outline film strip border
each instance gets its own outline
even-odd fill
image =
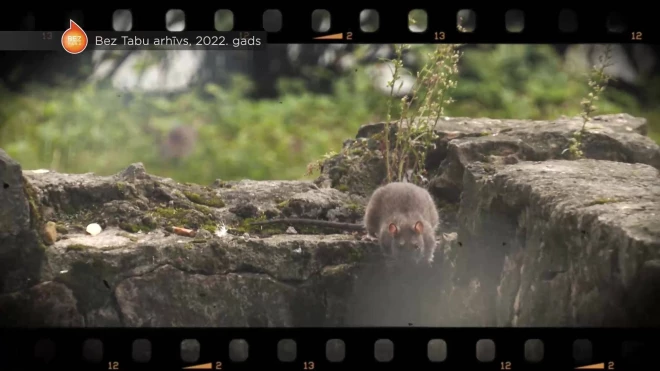
[[[5,10],[0,31],[65,31],[71,18],[88,31],[167,31],[166,17],[176,15],[185,17],[185,31],[268,31],[267,43],[445,43],[645,43],[654,44],[660,41],[654,13],[638,4],[613,9],[607,4],[563,6],[531,3],[525,6],[471,6],[454,3],[409,2],[374,6],[338,5],[327,3],[275,6],[262,6],[228,3],[224,9],[207,5],[194,7],[174,6],[122,7],[120,3],[113,7],[102,4],[94,8],[69,9],[41,7],[19,10]],[[113,21],[118,14],[130,16],[130,28]],[[416,26],[408,23],[412,11],[425,21]],[[324,17],[326,21],[313,23],[314,17]]]
[[[657,369],[658,360],[653,356],[660,350],[656,329],[567,329],[477,328],[318,328],[265,329],[247,328],[188,329],[98,329],[0,330],[0,361],[4,370],[21,370],[43,367],[63,366],[69,369],[145,370],[198,369],[227,370],[280,369],[295,370],[340,370],[349,365],[360,365],[383,370],[400,370],[404,368],[419,370],[443,369],[520,370],[569,370],[573,369],[628,370]]]

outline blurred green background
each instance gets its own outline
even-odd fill
[[[22,83],[20,88],[8,87],[9,77],[5,78],[0,89],[0,147],[21,163],[24,169],[44,168],[73,173],[92,172],[105,175],[114,173],[134,162],[143,162],[148,172],[182,181],[208,184],[217,179],[303,179],[308,164],[330,151],[339,151],[344,140],[354,136],[360,125],[385,119],[388,97],[377,88],[373,66],[383,62],[367,57],[367,46],[356,46],[342,52],[342,60],[351,57],[351,68],[333,69],[309,62],[295,74],[269,75],[275,83],[275,91],[269,94],[254,94],[261,80],[253,74],[232,73],[225,79],[198,79],[183,91],[160,93],[151,91],[121,90],[105,79],[80,79],[81,75],[90,76],[93,64],[76,66],[80,71],[73,80],[68,72],[59,74],[57,68],[52,68],[57,81]],[[587,75],[590,65],[571,59],[571,52],[560,53],[550,45],[470,45],[465,51],[459,67],[458,85],[453,95],[454,103],[447,107],[447,115],[454,116],[529,119],[554,119],[561,115],[579,115],[581,99],[588,93]],[[660,142],[660,110],[657,106],[658,79],[643,77],[635,86],[635,91],[610,87],[599,102],[597,114],[624,112],[648,118],[652,138]],[[414,53],[426,53],[432,46],[415,46]],[[253,52],[252,59],[262,58],[258,52]],[[133,68],[143,68],[138,62]],[[410,67],[414,75],[414,61]]]

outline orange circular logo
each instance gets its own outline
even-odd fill
[[[72,20],[70,20],[70,27],[63,33],[61,41],[63,46],[64,50],[71,54],[78,54],[85,50],[87,46],[88,42],[87,36],[83,29],[77,24]]]

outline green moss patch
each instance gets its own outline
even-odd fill
[[[265,215],[260,216],[255,218],[246,218],[241,221],[238,225],[230,228],[229,231],[239,234],[247,233],[250,234],[281,234],[286,231],[286,227],[280,224],[258,225],[252,225],[251,223],[259,221],[263,221],[267,219]]]
[[[86,245],[80,244],[71,244],[66,247],[66,251],[78,251],[90,249],[91,247]]]
[[[212,233],[214,233],[217,231],[217,227],[216,225],[211,223],[203,224],[201,228],[206,230]]]
[[[364,208],[361,204],[355,203],[354,202],[346,205],[346,208],[354,212],[359,214],[363,214],[364,212]]]
[[[23,176],[23,180],[24,192],[27,198],[29,204],[31,227],[34,229],[39,227],[42,223],[42,219],[41,206],[39,202],[37,192],[28,180]]]
[[[66,227],[59,224],[57,224],[56,227],[56,231],[61,234],[68,234],[69,232],[67,228]]]
[[[160,219],[161,223],[165,226],[174,227],[184,227],[197,229],[198,228],[203,228],[211,232],[215,232],[215,227],[216,223],[209,215],[201,215],[193,209],[173,208],[157,208],[152,211],[153,216]]]
[[[254,225],[250,223],[268,220],[264,214],[260,216],[255,218],[247,218],[243,220],[236,226],[230,228],[229,230],[232,234],[236,234],[240,235],[246,233],[254,235],[267,236],[281,234],[285,234],[290,224],[282,223],[264,224]],[[318,226],[297,224],[291,224],[299,234],[332,234],[341,233],[342,230],[331,228],[326,228]]]
[[[196,204],[212,207],[220,208],[225,206],[224,202],[221,198],[216,196],[202,195],[201,194],[187,191],[182,192],[187,199]]]
[[[123,230],[127,232],[133,233],[137,233],[141,231],[146,232],[150,231],[154,229],[154,227],[141,223],[136,223],[124,222],[119,224],[119,227]]]

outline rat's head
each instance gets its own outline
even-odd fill
[[[421,261],[424,255],[424,235],[426,227],[422,221],[415,221],[411,223],[401,223],[394,221],[386,226],[380,237],[382,245],[389,247],[391,256],[395,259],[417,263]]]

